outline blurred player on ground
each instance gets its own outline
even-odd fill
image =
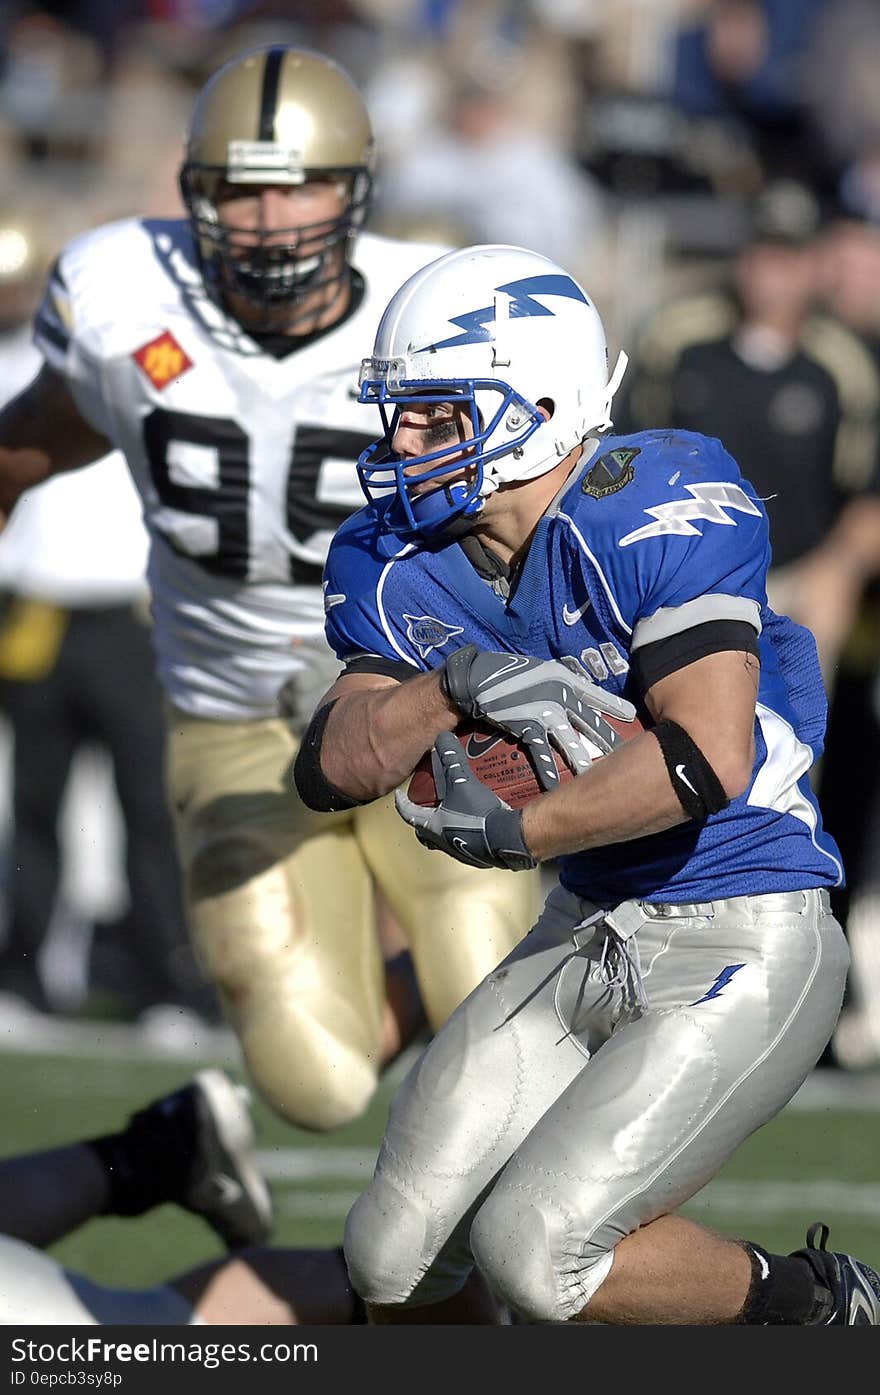
[[[273,1201],[253,1157],[253,1131],[246,1090],[234,1084],[224,1072],[212,1069],[199,1072],[190,1083],[135,1112],[120,1132],[36,1153],[0,1159],[0,1324],[91,1325],[118,1324],[145,1325],[339,1323],[364,1321],[364,1308],[350,1287],[340,1251],[267,1248]],[[136,1216],[170,1202],[204,1219],[230,1252],[146,1289],[122,1289],[101,1284],[69,1270],[41,1250],[97,1216]]]

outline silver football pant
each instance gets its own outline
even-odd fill
[[[558,886],[533,930],[461,1005],[408,1074],[393,1102],[373,1181],[351,1210],[346,1226],[345,1252],[354,1287],[367,1302],[386,1305],[434,1303],[458,1291],[474,1261],[498,1296],[533,1322],[564,1321],[580,1312],[611,1269],[614,1245],[634,1229],[680,1207],[713,1177],[747,1136],[778,1113],[806,1078],[831,1035],[842,999],[849,954],[842,931],[829,912],[827,893],[814,890],[742,897],[688,906],[650,906],[627,901],[608,914]]]

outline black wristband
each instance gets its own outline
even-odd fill
[[[539,864],[526,845],[522,829],[522,809],[494,808],[485,818],[486,839],[495,855],[500,858],[509,870],[514,871],[534,869]]]
[[[474,702],[469,688],[469,676],[471,664],[479,651],[476,644],[470,643],[454,651],[446,660],[440,678],[441,691],[463,714],[475,716]]]
[[[672,720],[664,719],[649,730],[658,739],[672,786],[685,813],[694,820],[703,824],[709,816],[727,807],[730,801],[711,765],[684,728]]]

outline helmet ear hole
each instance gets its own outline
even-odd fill
[[[538,410],[544,415],[545,419],[549,421],[553,416],[555,412],[555,403],[552,398],[545,397],[538,400],[536,403]]]

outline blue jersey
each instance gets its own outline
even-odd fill
[[[404,545],[384,528],[381,515],[365,509],[342,524],[332,543],[325,571],[326,631],[342,662],[369,654],[430,671],[463,644],[548,658],[576,656],[600,686],[636,701],[629,664],[637,648],[715,620],[747,621],[757,631],[761,671],[755,722],[755,763],[747,790],[700,826],[692,822],[638,839],[561,857],[560,877],[565,887],[607,906],[628,899],[680,902],[843,884],[841,854],[823,826],[808,774],[823,745],[827,705],[811,633],[767,607],[765,583],[770,556],[766,511],[720,441],[692,433],[654,431],[604,439],[593,456],[580,462],[538,525],[511,597],[505,599],[481,578],[457,542],[440,546]]]

